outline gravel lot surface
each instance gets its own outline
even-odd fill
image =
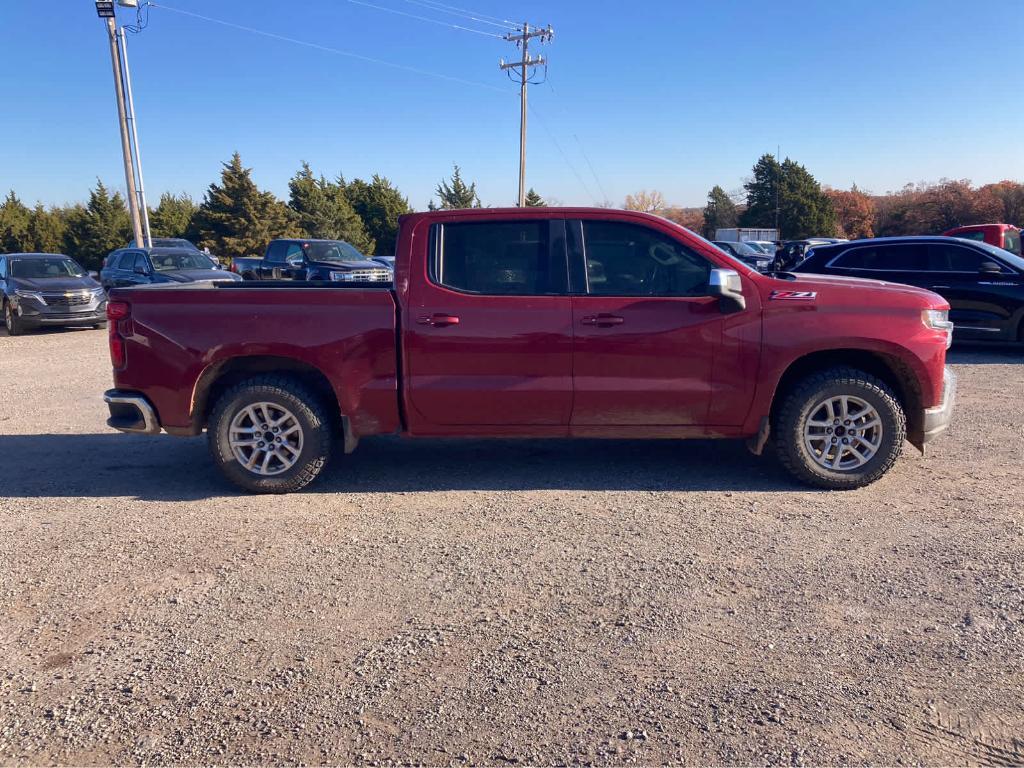
[[[814,492],[791,484],[775,464],[731,443],[365,441],[356,455],[339,460],[311,491],[284,497],[239,496],[212,469],[203,439],[128,437],[107,430],[100,394],[110,383],[103,331],[58,331],[0,340],[0,756],[1,764],[478,763],[1021,764],[1024,751],[1024,350],[954,350],[961,386],[956,427],[923,458],[909,447],[895,470],[871,488],[845,493]]]

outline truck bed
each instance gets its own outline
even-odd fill
[[[131,304],[131,326],[126,341],[127,367],[114,373],[116,387],[146,392],[167,431],[194,432],[202,419],[206,396],[204,382],[223,373],[226,366],[262,360],[271,372],[302,365],[323,373],[348,419],[354,436],[396,431],[400,424],[398,410],[396,330],[397,315],[395,297],[388,287],[285,281],[263,281],[256,283],[231,282],[115,289],[109,299]]]

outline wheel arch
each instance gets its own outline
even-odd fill
[[[257,375],[270,373],[287,375],[301,382],[319,397],[334,421],[331,427],[344,435],[346,454],[355,447],[347,417],[343,414],[335,390],[326,374],[316,366],[294,358],[270,355],[247,355],[228,358],[208,366],[199,377],[194,388],[192,402],[192,433],[197,434],[206,427],[214,406],[221,394],[233,386]]]
[[[771,425],[775,423],[778,409],[788,393],[803,379],[819,371],[838,366],[859,369],[879,379],[891,388],[904,411],[907,421],[907,436],[909,441],[920,449],[923,444],[923,399],[917,377],[911,367],[897,356],[876,351],[852,348],[815,351],[796,359],[785,369],[779,381],[772,399],[770,414]]]

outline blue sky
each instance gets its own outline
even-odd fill
[[[451,0],[448,4],[505,19],[513,8],[524,21],[554,25],[556,37],[542,52],[550,58],[550,84],[532,88],[528,184],[564,204],[590,204],[605,197],[617,204],[639,188],[659,189],[673,205],[701,205],[712,184],[738,189],[760,153],[776,149],[801,162],[823,183],[881,193],[912,181],[967,177],[977,183],[1024,178],[1024,98],[1021,94],[1024,5],[1018,0],[764,0],[680,0],[653,2]],[[515,48],[499,39],[389,13],[349,0],[170,0],[151,11],[148,29],[129,38],[147,189],[153,202],[161,191],[186,191],[198,199],[235,149],[262,186],[284,196],[288,179],[303,160],[328,176],[386,174],[421,209],[456,161],[476,181],[485,204],[510,204],[515,200],[518,162],[518,91],[497,68],[498,58],[515,56]],[[123,187],[109,56],[103,29],[90,0],[68,0],[47,4],[0,0],[0,47],[8,61],[0,78],[0,189],[14,188],[26,202],[60,203],[84,199],[97,176],[118,189]],[[175,12],[172,8],[467,81],[455,82],[274,39]],[[364,0],[375,5],[500,33],[500,28],[423,7],[434,0]],[[120,21],[131,22],[135,14],[121,10]]]

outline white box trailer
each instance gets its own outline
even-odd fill
[[[716,230],[714,241],[731,242],[766,241],[775,242],[779,240],[777,229],[739,228],[725,228]]]

